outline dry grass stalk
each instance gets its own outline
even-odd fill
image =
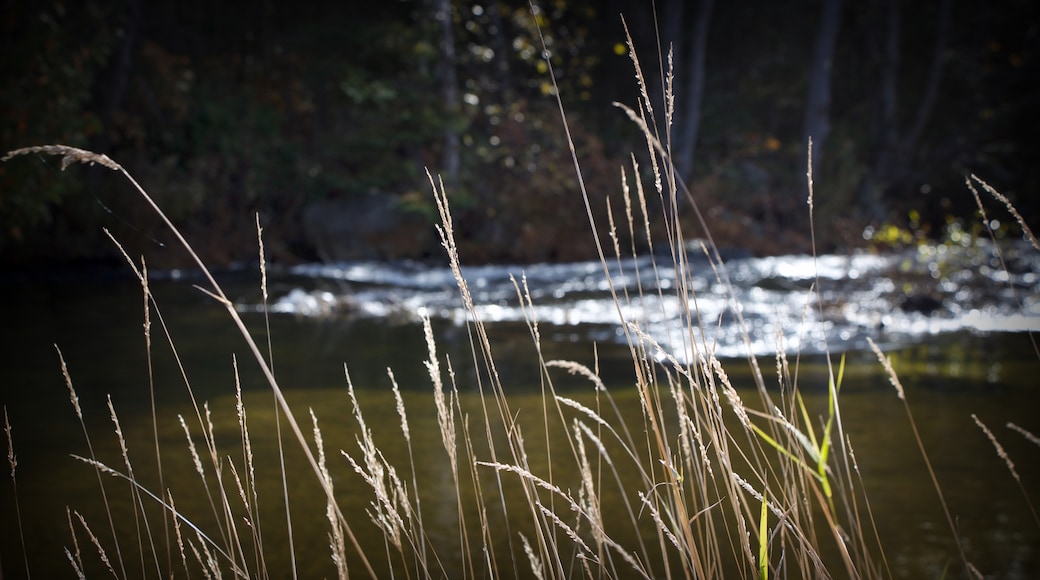
[[[19,538],[21,544],[25,569],[27,577],[31,577],[30,566],[26,550],[25,539],[22,523],[20,502],[19,500],[16,473],[17,461],[13,446],[12,429],[10,424],[6,405],[4,405],[4,430],[8,444],[8,460],[11,471],[11,478],[13,489],[15,512]]]
[[[118,171],[126,178],[167,227],[197,266],[209,285],[209,289],[197,287],[202,291],[224,306],[229,316],[242,335],[268,383],[280,409],[284,414],[296,440],[334,508],[336,515],[357,553],[358,558],[368,574],[375,579],[376,574],[356,539],[349,524],[335,503],[332,490],[326,486],[316,459],[309,447],[306,439],[269,365],[261,353],[253,337],[235,307],[209,269],[180,231],[142,186],[121,166],[104,155],[64,145],[45,145],[10,151],[2,160],[6,160],[16,156],[37,153],[63,156],[63,168],[72,163],[97,163]]]
[[[975,181],[996,200],[1004,205],[1008,211],[1015,219],[1023,231],[1023,236],[1032,246],[1035,250],[1040,251],[1040,244],[1030,228],[1026,223],[1024,219],[1008,198],[1000,193],[994,188],[974,174],[972,174],[965,180],[975,196],[976,201],[982,211],[982,206],[981,201],[971,182]]]
[[[87,579],[84,573],[80,562],[73,555],[68,549],[69,548],[64,548],[63,550],[73,569],[76,574],[77,578],[81,580]]]
[[[387,373],[390,380],[395,401],[396,410],[400,419],[400,427],[407,446],[409,466],[412,477],[412,487],[415,491],[414,500],[414,512],[408,507],[409,518],[414,517],[414,521],[409,520],[413,527],[410,540],[418,553],[418,565],[424,574],[429,576],[431,572],[427,566],[427,543],[423,537],[425,535],[418,480],[410,430],[406,409],[397,380],[392,370],[388,366]],[[402,498],[406,495],[402,493]]]
[[[527,555],[533,577],[537,580],[544,580],[544,567],[540,559],[534,552],[526,535],[521,532],[519,535],[523,546],[524,552]]]
[[[541,360],[541,338],[526,277],[514,285],[539,358],[543,385],[542,414],[547,449],[564,449],[549,427],[559,418],[571,456],[554,451],[544,478],[529,462],[519,413],[511,409],[493,360],[492,346],[463,276],[445,187],[428,172],[441,222],[437,228],[467,313],[482,412],[474,419],[482,422],[489,448],[476,450],[449,358],[442,372],[430,317],[421,320],[429,356],[425,363],[433,388],[438,427],[452,473],[463,563],[462,577],[481,576],[474,553],[492,577],[508,571],[490,546],[503,536],[513,546],[501,473],[518,475],[535,535],[517,535],[533,576],[559,578],[581,570],[589,577],[626,576],[614,567],[615,554],[642,577],[707,577],[729,571],[799,576],[870,575],[872,568],[864,537],[866,525],[859,519],[851,470],[860,473],[841,426],[836,387],[831,390],[832,411],[822,442],[818,441],[785,358],[782,333],[777,335],[777,380],[781,391],[779,404],[773,404],[754,355],[747,358],[766,413],[746,407],[708,342],[696,305],[675,198],[681,186],[668,157],[673,101],[670,51],[665,79],[665,136],[658,135],[655,114],[631,39],[626,36],[641,93],[636,109],[619,105],[645,134],[655,188],[666,205],[664,214],[676,283],[674,298],[685,326],[680,354],[667,349],[647,331],[650,311],[641,320],[625,318],[634,303],[627,290],[617,295],[598,236],[595,242],[631,353],[643,425],[609,424],[599,408],[603,396],[622,417],[598,373],[576,362]],[[347,375],[348,391],[360,430],[356,440],[361,453],[359,460],[341,453],[375,495],[368,516],[404,561],[405,543],[413,548],[417,576],[448,572],[423,526],[411,433],[397,381],[388,368],[402,433],[408,446],[415,504],[398,472],[377,447]],[[183,568],[189,571],[181,522],[195,530],[198,541],[185,542],[207,577],[221,577],[225,565],[237,576],[251,576],[222,477],[223,459],[218,454],[208,405],[194,407],[215,481],[210,482],[185,420],[178,415],[220,533],[219,544],[176,511],[168,489],[165,503],[136,482],[115,412],[109,403],[127,473],[118,473],[93,458],[83,459],[97,471],[128,480],[149,538],[142,497],[150,496],[171,514]],[[269,323],[266,361],[225,294],[180,234],[123,168],[104,155],[61,145],[19,149],[3,158],[39,153],[62,156],[62,169],[73,163],[97,163],[124,174],[173,230],[212,284],[205,292],[229,309],[273,391],[277,416],[284,413],[325,494],[332,557],[341,578],[348,575],[347,539],[351,540],[367,573],[376,576],[337,503],[316,415],[311,411],[316,457],[306,441],[274,377]],[[253,536],[256,574],[266,575],[253,456],[235,358],[236,402],[245,468],[241,471],[227,458]],[[603,474],[611,474],[623,496],[631,525],[639,531],[642,512],[654,523],[650,532],[640,531],[637,551],[614,542],[608,528],[619,524],[602,513]],[[596,409],[555,392],[549,367],[586,377],[595,387]],[[505,533],[491,526],[484,494],[492,488],[478,475],[479,467],[492,467],[506,527]],[[633,175],[646,241],[653,248],[649,212],[638,165],[632,156]],[[889,359],[870,342],[906,409],[922,454],[928,462],[901,385]],[[842,559],[836,571],[821,559],[817,526],[831,534]],[[621,171],[625,215],[635,257],[636,222],[627,172]],[[734,293],[714,244],[701,245],[719,282]],[[150,349],[150,293],[143,261],[140,270],[128,259],[141,281],[145,299],[145,336]],[[296,569],[284,463],[279,436],[279,453],[293,573]],[[256,215],[262,295],[267,304],[267,276],[260,217]],[[971,572],[933,470],[927,465],[967,571]],[[595,220],[567,128],[576,174],[593,232]],[[616,262],[621,266],[621,248],[610,203],[607,216]],[[720,387],[742,429],[728,427],[720,401]],[[847,503],[840,513],[825,487],[830,476]],[[837,458],[826,459],[832,417],[837,424]],[[481,545],[470,541],[467,512],[479,518]],[[84,519],[76,514],[113,575],[119,577]],[[62,367],[77,417],[84,419],[63,359]],[[652,262],[657,298],[666,298],[656,260]],[[810,144],[808,173],[810,221],[814,200]],[[562,463],[577,473],[577,492],[572,492]],[[463,487],[472,485],[475,505],[465,505]],[[767,529],[764,508],[780,520],[774,529]],[[745,342],[750,344],[751,332],[736,309]],[[66,552],[78,574],[83,569],[77,553]],[[602,439],[607,431],[610,446],[621,445],[616,459]],[[508,448],[508,459],[498,459],[498,443]],[[594,444],[598,457],[587,456],[586,441]],[[511,552],[513,572],[519,576],[518,555]],[[645,296],[637,263],[638,299]],[[804,428],[787,420],[801,412]],[[998,444],[998,452],[1015,475],[1013,466]],[[753,532],[760,542],[758,556],[752,548]],[[490,403],[485,397],[485,379],[490,381]],[[660,547],[652,556],[644,541]],[[768,554],[782,554],[778,562],[768,562]],[[638,480],[634,489],[621,475]],[[446,393],[445,371],[453,389]],[[565,128],[567,115],[558,99]]]
[[[355,439],[362,454],[360,463],[345,451],[341,450],[341,454],[347,459],[353,469],[367,483],[374,493],[376,500],[370,504],[374,510],[368,514],[372,520],[398,552],[403,551],[402,536],[406,517],[411,520],[411,508],[408,502],[408,495],[396,474],[396,470],[388,463],[377,448],[370,429],[366,424],[351,381],[347,374],[348,393],[353,407],[353,414],[358,424],[360,436],[356,435]],[[405,511],[404,517],[398,510],[399,506]]]
[[[1023,231],[1023,236],[1036,250],[1040,252],[1040,245],[1022,217],[1007,198],[973,174],[965,178],[966,183],[973,196],[982,219],[983,226],[993,242],[993,249],[1004,273],[1009,275],[1007,280],[1011,280],[1010,272],[1004,258],[1004,253],[997,241],[993,228],[986,212],[980,196],[972,181],[979,183],[986,191],[1003,204],[1018,222]],[[1008,288],[1014,300],[1020,311],[1024,311],[1023,303],[1019,296],[1017,284],[1009,283]],[[1037,340],[1034,332],[1031,329],[1028,333],[1036,356],[1040,360],[1040,344]]]
[[[143,329],[146,351],[146,359],[155,453],[159,489],[165,489],[162,459],[159,442],[158,416],[156,410],[156,405],[151,333],[151,310],[150,305],[154,300],[149,289],[147,267],[143,255],[141,259],[141,265],[139,269],[122,246],[108,230],[103,228],[104,233],[113,243],[122,255],[141,284],[144,316]],[[172,559],[167,514],[163,512],[163,523],[167,564],[169,568]]]
[[[96,461],[96,456],[83,415],[78,395],[75,389],[65,360],[60,349],[56,344],[55,349],[58,355],[61,371],[69,393],[71,403],[80,425],[92,461]],[[116,560],[120,566],[120,571],[125,578],[126,572],[123,563],[123,559],[109,500],[99,472],[96,473],[98,486],[107,518],[115,550]]]
[[[183,569],[186,575],[188,575],[188,567],[186,554],[184,546],[184,541],[181,533],[180,520],[178,517],[173,517],[175,539],[181,559]],[[170,507],[170,511],[176,516],[177,512],[172,494],[171,492],[167,491],[167,500]]]
[[[1040,446],[1040,437],[1038,437],[1029,431],[1014,423],[1009,422],[1006,426],[1011,429],[1021,434],[1029,441],[1035,445]]]
[[[113,170],[122,171],[122,167],[106,155],[64,145],[45,145],[22,148],[10,151],[0,159],[0,161],[7,161],[14,157],[35,154],[44,154],[62,157],[61,170],[65,170],[70,164],[79,163],[90,165],[98,164]]]
[[[1016,482],[1039,529],[1040,527],[1040,519],[1027,491],[1010,457],[995,436],[975,414],[971,414],[972,419],[992,443],[997,454],[1005,463],[1009,471]]]
[[[73,550],[70,554],[66,548],[66,551],[76,570],[82,570],[83,568],[82,556],[78,540],[72,520],[72,514],[71,509],[65,505],[66,521],[70,534],[73,546]]]
[[[899,399],[905,401],[905,391],[892,365],[891,361],[881,350],[871,337],[867,337],[868,342],[888,376],[891,383],[896,390]]]
[[[135,524],[138,528],[138,541],[141,554],[142,575],[147,565],[144,560],[148,551],[153,555],[156,572],[161,575],[160,567],[150,526],[141,496],[138,492],[138,487],[121,427],[109,394],[107,401],[111,419],[115,427],[115,431],[130,484],[133,500]],[[140,545],[145,538],[147,540],[149,550]],[[140,528],[143,524],[145,537],[142,538]]]
[[[422,320],[425,338],[428,350],[428,357],[424,364],[428,371],[434,390],[434,400],[443,446],[449,457],[453,478],[458,483],[458,465],[455,420],[453,412],[453,404],[445,393],[437,351],[431,323],[429,316],[424,316]]]
[[[92,531],[86,521],[80,513],[74,511],[73,513],[75,514],[80,524],[97,551],[100,559],[105,566],[116,579],[121,578],[117,574],[110,561],[106,552],[101,543]]]
[[[1015,480],[1021,485],[1021,480],[1014,466],[1014,464],[1004,449],[995,436],[983,422],[973,413],[971,417],[975,423],[983,432],[993,445],[997,454],[1005,463],[1009,471]]]
[[[247,414],[243,399],[237,357],[233,354],[232,361],[235,379],[235,390],[236,412],[238,419],[240,436],[242,441],[242,454],[245,465],[245,480],[244,484],[240,480],[233,461],[229,458],[228,463],[233,471],[241,500],[246,511],[246,518],[253,545],[255,567],[257,571],[267,570],[262,529],[262,523],[259,517],[260,504],[258,495],[252,444],[248,429]]]
[[[934,470],[928,456],[914,420],[902,386],[890,361],[872,339],[868,337],[868,342],[889,376],[891,382],[896,388],[899,397],[902,401],[916,442],[940,502],[950,530],[957,547],[963,565],[967,570],[971,563],[967,559],[960,536],[957,529]]]
[[[277,395],[275,401],[275,425],[282,490],[282,498],[284,503],[287,538],[286,537],[290,558],[290,566],[293,578],[297,578],[296,550],[285,465],[284,448],[281,433],[281,418],[278,412],[279,404]],[[275,365],[274,361],[268,304],[268,284],[263,234],[259,212],[256,212],[256,219],[259,265],[261,280],[261,291],[265,330],[267,342],[267,363],[273,374]]]
[[[337,513],[337,507],[334,501],[334,496],[330,496],[327,500],[326,516],[329,522],[330,530],[328,537],[332,560],[336,567],[339,579],[343,580],[349,577],[344,534]],[[325,486],[330,490],[334,489],[332,479],[327,468],[322,436],[313,409],[308,409],[313,425],[313,436],[317,451],[318,464]]]
[[[584,509],[590,519],[593,536],[601,551],[605,537],[603,516],[599,496],[597,492],[597,485],[594,483],[592,469],[586,453],[580,422],[575,421],[572,426],[575,443],[576,441],[579,460],[579,470],[581,477],[581,487],[579,493],[579,503]]]

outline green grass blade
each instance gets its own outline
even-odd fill
[[[759,576],[761,580],[766,580],[768,577],[768,549],[767,540],[768,534],[767,521],[768,509],[767,496],[763,492],[761,508],[759,532]]]

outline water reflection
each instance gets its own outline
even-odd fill
[[[780,348],[789,353],[841,352],[865,348],[866,336],[890,348],[922,340],[926,336],[959,331],[1040,331],[1040,300],[1035,272],[1040,271],[1040,259],[1031,248],[1011,244],[1003,257],[1009,268],[1005,271],[992,245],[979,241],[975,247],[954,249],[930,246],[893,254],[870,254],[739,258],[718,266],[691,250],[686,277],[687,297],[677,295],[676,268],[661,266],[671,261],[646,257],[611,261],[606,269],[598,262],[564,264],[496,265],[463,268],[480,318],[490,322],[519,322],[531,317],[543,324],[572,327],[578,339],[625,340],[621,330],[626,323],[634,323],[668,353],[683,361],[692,360],[696,352],[712,351],[719,357],[768,356]],[[422,312],[460,325],[469,318],[458,296],[450,268],[420,264],[365,262],[303,265],[289,269],[293,287],[276,296],[273,311],[311,317],[346,316],[411,318]],[[534,304],[525,310],[518,295],[518,286],[529,291]],[[246,302],[240,308],[253,311],[259,306]],[[690,345],[690,316],[695,331]],[[616,306],[611,290],[620,298]]]

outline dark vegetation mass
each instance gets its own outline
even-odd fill
[[[621,171],[647,173],[645,138],[613,102],[635,107],[640,98],[626,44],[623,14],[647,79],[662,79],[669,55],[655,47],[673,46],[676,115],[669,127],[673,159],[719,243],[757,253],[806,250],[805,171],[808,134],[814,137],[817,233],[826,250],[862,244],[866,232],[914,231],[939,238],[951,220],[969,220],[974,206],[962,183],[969,170],[1000,187],[1031,223],[1040,213],[1034,193],[1040,183],[1040,151],[1029,129],[1038,126],[1040,7],[1030,0],[905,2],[820,0],[723,2],[667,0],[637,7],[621,0],[544,2],[534,9],[524,1],[471,2],[436,0],[361,3],[44,0],[5,3],[2,26],[0,150],[57,142],[110,154],[131,170],[213,264],[247,260],[256,253],[253,212],[260,212],[272,260],[439,257],[426,169],[443,178],[454,203],[459,244],[469,261],[571,260],[590,257],[594,250],[536,24],[542,26],[588,190],[620,200]],[[10,263],[30,260],[111,259],[115,253],[101,228],[161,263],[170,241],[152,213],[101,168],[78,180],[51,169],[56,160],[43,157],[0,165],[0,259]],[[654,80],[646,93],[659,103],[668,89]],[[606,228],[606,203],[592,210]],[[648,191],[649,204],[662,203],[657,191]]]

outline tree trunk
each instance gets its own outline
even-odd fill
[[[882,147],[887,150],[894,150],[898,144],[898,74],[900,65],[901,0],[890,0],[887,2],[888,12],[886,22],[887,33],[885,39],[881,71],[881,137]]]
[[[685,49],[687,45],[683,22],[685,0],[666,0],[663,12],[664,23],[662,47],[658,50],[659,67],[661,71],[659,87],[661,99],[658,101],[656,93],[651,93],[651,101],[661,103],[659,119],[661,123],[661,135],[673,156],[674,162],[676,152],[679,148],[675,131],[681,123],[681,119],[673,118],[670,125],[665,115],[668,75],[673,75],[673,84],[677,77],[681,80],[683,75],[679,72],[685,61]],[[659,83],[651,83],[648,89],[654,89]],[[671,50],[671,69],[669,69],[668,56]],[[673,111],[672,115],[679,115],[679,111]]]
[[[831,92],[834,52],[841,19],[842,0],[825,0],[812,56],[803,130],[803,143],[806,150],[811,137],[813,146],[812,157],[815,165],[819,165],[831,128],[830,118]]]
[[[460,112],[457,83],[455,44],[451,7],[451,0],[435,0],[435,18],[440,24],[440,41],[439,45],[441,58],[439,75],[441,95],[448,120],[443,133],[442,166],[442,177],[445,183],[452,186],[457,185],[460,166],[460,143],[458,131],[454,124],[457,120]]]
[[[687,54],[688,66],[683,64],[683,69],[687,71],[688,82],[683,87],[683,106],[678,115],[680,124],[677,128],[677,151],[672,150],[675,155],[675,164],[680,177],[687,179],[692,175],[698,137],[704,89],[706,50],[710,21],[714,0],[700,0],[695,21],[693,34],[690,40],[690,49]]]
[[[940,4],[932,61],[929,70],[929,74],[924,94],[915,116],[913,124],[904,141],[904,148],[910,150],[916,149],[917,143],[934,107],[946,59],[946,50],[949,34],[949,27],[952,8],[952,0],[942,0]]]
[[[924,92],[908,132],[900,138],[900,125],[897,112],[899,66],[900,62],[899,37],[901,33],[901,5],[899,0],[889,0],[888,7],[885,47],[882,57],[880,102],[881,112],[880,145],[870,169],[859,184],[857,194],[859,204],[871,219],[877,221],[883,219],[885,213],[884,192],[910,173],[917,144],[930,116],[936,100],[944,66],[952,0],[941,0],[937,17],[936,33],[932,59]]]
[[[509,63],[509,46],[506,29],[503,22],[498,2],[493,0],[489,2],[487,9],[492,29],[492,41],[495,54],[494,58],[495,70],[499,100],[501,105],[509,105],[514,101],[513,90],[513,85]]]
[[[109,59],[103,73],[93,80],[94,101],[103,129],[92,137],[90,145],[98,151],[109,152],[112,134],[116,130],[112,125],[113,119],[122,106],[130,81],[134,73],[134,64],[137,41],[142,20],[142,0],[131,0],[127,7],[121,40]]]

